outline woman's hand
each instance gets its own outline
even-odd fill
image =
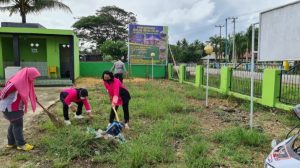
[[[112,103],[117,104],[118,102],[118,96],[113,96],[112,101]]]
[[[71,112],[76,112],[76,110],[77,110],[75,106],[71,105],[73,106],[70,106],[70,109],[73,111]]]

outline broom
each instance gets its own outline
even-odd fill
[[[120,122],[117,112],[115,108],[116,107],[112,107],[113,110],[115,114],[116,120],[118,122]]]
[[[51,121],[55,126],[55,127],[60,128],[58,127],[63,127],[64,125],[64,124],[57,116],[52,113],[49,112],[42,104],[37,101],[37,103],[44,111],[47,114]]]

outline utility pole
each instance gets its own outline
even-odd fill
[[[215,25],[215,27],[219,27],[220,29],[220,39],[221,37],[222,33],[221,35],[222,31],[222,28],[225,26],[223,25]]]
[[[235,40],[235,25],[237,17],[233,17],[232,19],[233,25],[234,23],[233,37],[233,51],[234,63],[237,63],[236,53]]]
[[[219,51],[219,57],[221,55],[220,48],[221,50],[222,36],[222,27],[223,29],[224,25],[215,25],[215,27],[219,27],[220,31],[220,37],[219,35],[220,39],[218,51]]]
[[[233,62],[236,63],[237,61],[236,55],[235,42],[235,27],[236,19],[239,19],[236,17],[230,17],[226,19],[231,19],[234,25],[232,26],[234,26],[233,29],[234,27],[233,32],[233,52],[232,50],[233,54]]]

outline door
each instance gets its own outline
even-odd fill
[[[61,78],[70,78],[70,72],[71,68],[70,59],[70,54],[71,52],[70,45],[62,44],[60,44],[60,70]]]

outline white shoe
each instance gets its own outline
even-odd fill
[[[125,129],[129,129],[130,128],[128,124],[126,122],[125,127]]]
[[[108,123],[107,128],[109,128],[111,124],[112,123]]]
[[[64,120],[65,125],[71,125],[71,124],[70,120]]]
[[[81,115],[76,115],[75,113],[75,117],[76,119],[80,119],[85,118]]]

